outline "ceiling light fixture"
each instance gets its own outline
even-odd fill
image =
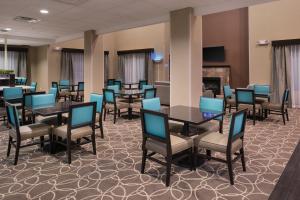
[[[12,28],[4,28],[3,30],[7,31],[7,32],[12,30]]]
[[[40,12],[42,14],[48,14],[49,12],[49,11],[45,9],[41,9]]]

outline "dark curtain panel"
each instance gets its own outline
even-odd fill
[[[4,66],[4,51],[2,50],[0,50],[0,69],[13,70],[15,71],[16,76],[22,76],[26,77],[27,61],[27,51],[13,51],[11,50],[7,52],[7,66]]]
[[[64,51],[62,51],[61,56],[61,68],[60,79],[63,80],[69,80],[71,84],[72,82],[73,84],[73,66],[72,57],[72,53]]]
[[[104,56],[104,75],[105,83],[107,83],[107,81],[109,78],[109,54],[105,53]]]

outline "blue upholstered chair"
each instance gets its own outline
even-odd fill
[[[236,108],[237,110],[244,109],[248,109],[248,113],[252,111],[253,115],[253,125],[255,125],[257,110],[260,117],[261,115],[261,104],[257,104],[255,100],[255,95],[254,90],[248,89],[236,89],[235,93],[236,95]]]
[[[151,89],[146,89],[144,90],[144,94],[143,96],[144,98],[137,99],[133,102],[135,103],[131,103],[131,107],[136,109],[140,109],[142,106],[142,101],[145,99],[152,99],[156,97],[156,88],[149,88]]]
[[[286,116],[287,121],[289,121],[288,110],[289,93],[289,89],[285,89],[284,93],[283,94],[281,104],[277,104],[268,102],[266,102],[262,104],[262,108],[264,111],[270,113],[268,114],[273,114],[282,115],[282,117],[284,125],[286,124],[285,118]]]
[[[256,101],[257,104],[261,104],[265,102],[266,102],[266,98],[269,103],[270,101],[270,85],[263,85],[255,84],[254,87],[254,92],[256,96],[257,97],[255,101]]]
[[[58,97],[58,88],[56,87],[51,87],[49,90],[48,94],[53,94],[55,97],[56,100]]]
[[[31,92],[36,92],[37,86],[37,82],[31,82],[30,88],[31,86],[30,91]]]
[[[55,95],[53,94],[41,94],[39,95],[32,95],[32,109],[37,109],[51,107],[55,105],[56,101]],[[57,117],[56,115],[44,117],[45,116],[35,116],[34,114],[33,118],[33,122],[34,121],[51,125],[57,125]]]
[[[17,99],[22,99],[23,95],[23,89],[20,87],[11,87],[9,88],[4,88],[3,91],[3,95],[4,101],[16,100]]]
[[[100,128],[101,134],[101,138],[104,138],[103,126],[102,119],[103,103],[103,95],[98,94],[94,93],[90,94],[90,102],[96,102],[96,123],[98,120],[99,124],[96,128]]]
[[[140,79],[138,88],[141,90],[142,90],[143,86],[144,85],[148,85],[148,81],[146,80],[141,80]]]
[[[151,89],[155,87],[152,85],[142,85],[142,90],[145,91],[145,89]]]
[[[37,143],[36,142],[32,143],[30,143],[26,142],[24,146],[21,145],[21,142],[31,138],[40,137],[40,141],[42,148],[45,141],[44,140],[44,136],[49,134],[49,138],[52,138],[51,133],[51,127],[45,124],[37,123],[24,126],[20,126],[19,115],[18,111],[17,113],[17,109],[14,105],[7,103],[6,104],[6,108],[7,112],[8,122],[10,128],[9,133],[9,139],[7,153],[7,157],[9,157],[12,143],[15,148],[16,148],[15,155],[14,165],[17,165],[19,153],[20,148],[30,146],[36,145]]]
[[[108,79],[107,82],[107,86],[114,85],[115,79]]]
[[[35,95],[42,95],[46,93],[44,92],[29,92],[31,93],[27,93],[23,94],[22,112],[22,123],[24,124],[28,122],[32,123],[33,121],[33,115],[31,110],[32,106],[32,96]]]
[[[122,81],[118,80],[115,80],[114,83],[115,86],[116,84],[119,88],[120,91],[122,88]]]
[[[229,134],[221,134],[217,132],[213,132],[200,136],[199,147],[207,150],[212,151],[218,152],[226,154],[226,160],[222,160],[219,158],[213,158],[209,155],[209,159],[213,159],[227,163],[231,185],[235,184],[234,183],[233,173],[232,166],[232,161],[234,161],[237,159],[232,159],[232,155],[239,151],[239,155],[241,159],[243,171],[246,171],[245,161],[244,156],[244,152],[243,141],[246,122],[247,110],[241,110],[232,114],[230,125]]]
[[[119,117],[120,115],[120,110],[123,109],[128,109],[130,105],[129,104],[129,103],[118,101],[116,99],[116,94],[114,89],[103,89],[103,93],[104,109],[104,118],[103,120],[105,121],[107,113],[112,110],[113,111],[114,119],[114,124],[116,121],[116,119],[117,113]],[[111,87],[110,85],[109,87]]]
[[[153,111],[151,110],[141,109],[141,115],[143,138],[142,147],[143,153],[141,171],[144,174],[146,161],[147,158],[153,161],[155,161],[166,166],[167,170],[166,177],[166,186],[169,186],[170,182],[171,164],[174,158],[173,155],[180,153],[185,152],[189,153],[190,157],[191,165],[191,169],[193,169],[193,139],[191,138],[182,136],[178,134],[171,135],[169,131],[168,116],[162,113]],[[152,157],[152,156],[157,153],[165,157],[166,162],[164,162]],[[147,154],[149,150],[151,153]],[[149,102],[148,100],[144,102]]]
[[[160,111],[161,107],[160,98],[153,98],[151,99],[146,99],[142,100],[142,108],[146,110],[159,111]]]
[[[70,106],[69,113],[68,124],[63,126],[58,127],[52,130],[55,137],[59,137],[66,140],[67,144],[63,143],[58,140],[55,140],[54,143],[59,143],[67,147],[67,162],[71,165],[71,149],[72,141],[75,142],[77,141],[77,145],[85,144],[88,142],[92,142],[93,150],[93,154],[96,155],[95,127],[96,102],[87,102],[89,103],[84,103]],[[86,142],[82,143],[78,143],[83,138]]]
[[[106,89],[114,90],[116,96],[117,95],[118,95],[120,91],[120,89],[119,85],[111,85],[106,87],[108,88]]]
[[[231,108],[235,107],[236,105],[235,98],[232,92],[232,90],[229,85],[224,85],[226,86],[223,86],[224,99],[225,105],[225,111],[227,107],[228,109],[229,107],[229,113],[231,112]]]

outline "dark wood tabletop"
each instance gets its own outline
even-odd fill
[[[180,106],[175,106],[168,108],[162,109],[162,112],[168,114],[170,120],[178,121],[180,122],[192,124],[197,125],[204,123],[217,118],[225,114],[224,112],[219,112],[208,110],[200,110],[200,108],[184,106],[178,105]]]
[[[56,115],[64,113],[67,113],[69,111],[69,107],[72,105],[76,105],[81,103],[82,102],[67,101],[65,102],[59,102],[52,105],[47,105],[47,107],[43,107],[35,109],[31,109],[35,115],[36,114],[43,116],[47,116]]]
[[[136,90],[120,90],[118,94],[125,96],[137,95],[142,94],[145,92],[143,90],[139,90],[135,89]]]

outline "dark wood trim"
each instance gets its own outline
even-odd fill
[[[154,48],[150,48],[146,49],[135,49],[131,50],[117,51],[117,55],[133,54],[138,53],[150,53],[154,52]]]
[[[76,53],[84,53],[84,50],[82,49],[66,48],[64,48],[63,47],[62,52]]]
[[[109,51],[104,51],[104,55],[109,55]]]
[[[230,65],[203,65],[203,68],[230,68]]]
[[[278,40],[272,41],[272,46],[280,46],[295,45],[300,45],[300,39],[290,39],[286,40]]]
[[[28,52],[28,47],[24,46],[9,46],[7,47],[8,51],[12,51],[23,52]],[[4,45],[0,45],[0,51],[4,51]]]

